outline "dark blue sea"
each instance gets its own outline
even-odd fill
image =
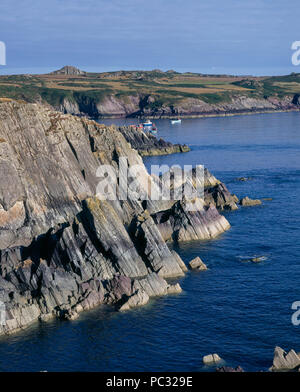
[[[294,326],[291,321],[293,302],[300,300],[300,113],[280,113],[243,116],[183,120],[182,124],[173,125],[167,120],[156,120],[159,131],[158,136],[170,141],[187,144],[192,148],[189,153],[147,158],[144,162],[149,169],[151,164],[204,164],[235,193],[240,197],[247,195],[252,198],[273,198],[260,206],[243,208],[225,214],[233,228],[213,241],[185,243],[175,247],[186,262],[199,255],[210,269],[206,271],[189,272],[180,281],[184,293],[153,299],[144,307],[122,313],[115,313],[111,308],[104,306],[81,314],[78,320],[71,322],[54,321],[43,325],[35,324],[23,332],[0,339],[0,371],[213,371],[213,367],[203,367],[202,358],[205,354],[218,353],[229,366],[241,365],[247,371],[267,370],[272,363],[274,346],[278,345],[286,349],[293,348],[300,352],[300,326]],[[264,256],[266,260],[258,264],[244,261],[254,256]],[[103,120],[107,123],[130,124],[136,120]],[[236,180],[241,176],[252,178],[244,183]]]

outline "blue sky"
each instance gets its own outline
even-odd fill
[[[299,0],[149,0],[1,0],[0,17],[0,41],[6,42],[7,52],[7,67],[0,67],[0,73],[13,69],[54,69],[66,64],[75,65],[88,70],[143,69],[159,68],[165,70],[169,69],[216,73],[273,74],[278,73],[300,72],[300,67],[291,66],[291,43],[300,39],[299,23],[300,9]]]

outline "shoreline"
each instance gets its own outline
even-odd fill
[[[83,311],[88,311],[100,307],[100,305],[106,305],[108,304],[100,301],[90,302],[88,301],[87,305],[84,301],[84,306],[81,306],[82,302],[77,304],[77,305],[61,315],[67,316],[63,318],[67,320],[72,321],[78,318]],[[26,332],[27,327],[30,327],[31,325],[45,324],[49,321],[55,320],[55,318],[61,318],[53,313],[49,313],[23,327],[14,330],[4,334],[3,337],[9,337],[16,333],[21,333]],[[154,300],[158,297],[166,295],[171,295],[179,293],[179,291],[175,291],[174,285],[170,285],[169,293],[167,288],[166,294],[162,294],[155,296],[149,296],[150,300]],[[138,219],[142,226],[149,218],[145,215],[139,215]],[[173,282],[174,283],[173,279],[178,279],[175,277],[169,280],[166,276],[166,282],[169,283]],[[69,116],[59,118],[62,122],[68,120]],[[46,269],[46,265],[44,261],[41,261],[41,265]],[[134,284],[138,284],[137,282],[141,281],[141,279],[137,278]],[[24,268],[29,268],[27,267],[31,265],[27,262]],[[74,138],[70,137],[69,133],[70,140],[74,143]],[[131,294],[131,298],[133,299],[135,294]],[[106,214],[109,212],[106,208],[105,212]],[[86,125],[91,125],[89,126],[95,125],[87,123]],[[100,133],[105,132],[102,129]],[[184,260],[185,264],[186,264],[187,260]],[[113,306],[112,302],[109,306]],[[78,120],[77,118],[77,122],[81,122]],[[76,144],[76,150],[78,147]],[[124,308],[123,310],[129,310]],[[82,121],[85,122],[84,118]],[[147,302],[144,303],[146,306]],[[55,137],[55,131],[54,134]]]
[[[83,114],[79,115],[73,114],[79,117],[86,117],[97,121],[101,121],[101,119],[141,119],[139,120],[148,119],[158,120],[161,119],[174,119],[174,117],[179,117],[182,119],[191,119],[204,118],[225,117],[242,116],[246,115],[265,114],[285,113],[292,112],[300,112],[300,109],[293,108],[291,109],[269,110],[261,110],[237,112],[214,113],[208,114],[179,115],[169,116],[170,115],[155,116],[151,115],[147,116],[116,116],[104,115],[100,117],[93,117],[87,116]]]
[[[0,277],[2,282],[1,300],[5,307],[6,321],[0,328],[0,335],[12,334],[36,321],[46,321],[54,316],[59,319],[75,320],[81,312],[103,304],[112,305],[118,312],[145,305],[153,297],[178,293],[183,291],[178,283],[172,284],[168,280],[184,276],[188,268],[175,250],[169,251],[167,241],[209,240],[228,230],[231,226],[221,212],[224,206],[236,209],[235,198],[207,169],[205,173],[207,196],[202,202],[191,200],[195,205],[192,213],[183,200],[171,200],[166,204],[163,200],[149,203],[137,200],[130,193],[127,203],[98,199],[95,193],[98,185],[97,172],[99,165],[114,165],[121,157],[127,156],[130,167],[141,166],[143,178],[138,184],[142,196],[150,177],[136,149],[147,142],[148,150],[157,151],[160,147],[164,152],[185,148],[137,132],[126,127],[103,126],[94,121],[50,110],[43,105],[23,103],[13,101],[0,104],[1,119],[4,125],[1,129],[1,152],[8,151],[4,160],[11,169],[11,182],[5,188],[6,201],[11,194],[15,198],[4,206],[1,213],[0,232],[2,272]],[[220,207],[213,197],[216,185],[224,203]],[[60,175],[58,184],[52,180],[51,173],[57,173],[59,167]],[[33,196],[30,179],[35,177],[37,185]],[[21,162],[26,162],[25,175],[20,176]],[[44,151],[37,170],[36,161],[40,150]],[[21,135],[16,129],[22,129]],[[22,201],[13,201],[22,197]],[[139,247],[142,242],[146,247]],[[14,291],[14,297],[9,296]]]

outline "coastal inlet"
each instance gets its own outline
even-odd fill
[[[156,121],[159,137],[177,144],[186,144],[191,148],[191,152],[143,158],[147,169],[152,164],[203,164],[239,198],[246,197],[262,200],[262,204],[254,207],[240,207],[237,211],[225,210],[221,212],[231,225],[230,229],[212,240],[169,243],[169,250],[177,252],[185,264],[199,256],[208,270],[191,270],[175,280],[162,278],[170,285],[179,283],[182,293],[151,298],[146,305],[127,312],[115,312],[114,307],[104,304],[82,313],[76,321],[51,320],[46,323],[33,323],[23,331],[11,336],[2,336],[0,343],[0,370],[8,370],[149,371],[211,371],[216,367],[204,366],[202,357],[216,352],[230,367],[242,366],[244,370],[268,370],[272,364],[274,348],[277,344],[288,352],[292,348],[298,353],[300,345],[298,329],[291,322],[291,304],[300,297],[297,288],[299,277],[299,189],[300,185],[299,160],[299,114],[295,113],[184,120],[180,126],[171,126],[169,120]],[[28,235],[27,253],[23,253],[24,267],[13,253],[3,252],[2,275],[12,277],[7,283],[16,293],[22,282],[22,288],[28,290],[29,300],[36,303],[32,293],[47,296],[53,289],[58,300],[63,295],[56,287],[64,287],[68,296],[62,304],[69,306],[67,298],[77,298],[77,284],[71,285],[72,280],[79,282],[99,266],[97,258],[100,251],[108,261],[119,249],[103,246],[103,234],[109,238],[123,214],[121,209],[109,224],[109,234],[103,224],[99,227],[98,210],[91,199],[89,205],[74,207],[73,201],[62,199],[57,203],[51,198],[47,203],[46,220],[35,219],[40,226],[60,215],[66,220],[75,215],[85,219],[68,227],[53,225],[55,229],[39,237],[25,228],[24,239]],[[92,123],[70,120],[68,116],[49,119],[47,112],[37,113],[35,106],[17,107],[18,118],[25,117],[23,133],[11,132],[0,136],[7,141],[13,136],[12,145],[18,146],[23,137],[30,137],[25,124],[32,124],[31,129],[43,129],[48,132],[46,144],[34,150],[48,157],[45,148],[50,142],[53,160],[58,162],[63,153],[69,158],[54,171],[62,174],[65,164],[73,174],[72,183],[91,183],[88,163],[93,159],[86,151],[91,148],[94,154],[110,162],[112,154],[105,155],[99,148],[103,144],[108,151],[126,148],[117,129],[101,127],[95,141],[78,138],[82,123],[91,132],[98,131]],[[44,256],[36,275],[42,277],[40,270],[48,265],[50,256],[54,257],[49,266],[53,280],[34,291],[30,288],[32,272],[39,262],[39,243],[30,242],[31,235],[52,244],[54,252]],[[134,233],[140,235],[148,231],[149,220],[140,213]],[[42,156],[26,159],[26,149],[20,148],[26,168],[34,164],[41,166]],[[23,297],[7,298],[18,309],[28,306]],[[263,257],[267,258],[259,263],[243,263],[239,257]],[[4,143],[0,155],[10,161],[14,156]],[[3,193],[10,189],[11,196],[22,191],[23,187],[12,187],[6,182]],[[126,205],[122,209],[128,212],[127,221],[135,217],[134,206]],[[97,272],[110,270],[111,262],[102,261]],[[54,124],[68,131],[77,129],[76,137],[56,130]],[[69,234],[74,228],[75,247],[62,248],[70,243]],[[40,190],[33,189],[29,201],[40,196]],[[81,256],[87,254],[92,261],[81,265]],[[125,245],[135,242],[122,231]],[[9,210],[9,198],[3,198],[4,210]],[[42,135],[31,140],[33,144],[45,140]],[[113,213],[108,205],[102,219]],[[20,245],[13,245],[14,237],[8,238],[12,250]],[[52,186],[48,172],[46,186]],[[247,181],[237,181],[241,177],[251,178]],[[122,120],[110,120],[120,126]],[[45,214],[34,208],[33,213]],[[55,186],[61,182],[55,176]],[[85,285],[83,293],[90,293]],[[2,116],[11,109],[7,106]],[[77,152],[77,160],[71,147]],[[97,251],[90,252],[92,245]],[[134,162],[136,154],[130,155]]]

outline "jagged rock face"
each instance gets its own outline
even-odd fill
[[[292,370],[300,367],[300,356],[294,350],[290,350],[288,353],[281,348],[277,346],[274,350],[274,355],[273,364],[270,370],[273,371],[288,370]]]
[[[149,133],[147,133],[140,129],[132,126],[133,127],[119,127],[119,131],[122,133],[126,140],[130,143],[132,147],[138,151],[140,155],[145,156],[151,156],[169,154],[183,152],[187,152],[191,149],[186,145],[174,144],[167,142],[161,138],[159,140],[154,136]]]
[[[65,66],[60,69],[53,72],[50,74],[61,75],[82,75],[86,74],[86,72],[79,69],[73,66]]]
[[[170,277],[184,275],[181,267],[179,263],[177,263],[177,257],[172,253],[171,253],[164,240],[157,226],[151,217],[145,216],[147,217],[140,217],[132,222],[132,226],[130,230],[132,234],[131,235],[137,245],[137,248],[140,254],[145,256],[150,269],[156,272],[159,276]]]
[[[238,198],[230,193],[224,183],[220,183],[212,187],[207,188],[205,191],[205,198],[206,202],[214,204],[218,209],[223,210],[235,210],[238,208],[236,203],[238,202]]]
[[[218,211],[214,205],[207,206],[202,199],[196,199],[190,202],[182,201],[177,201],[170,210],[159,212],[153,215],[155,221],[162,236],[165,241],[178,241],[205,240],[215,238],[221,233],[229,229],[230,225],[224,216],[220,215]],[[189,203],[193,204],[192,212],[189,207]]]
[[[117,117],[122,116],[120,117],[125,117],[130,115],[138,111],[139,111],[140,101],[140,95],[134,95],[124,98],[120,98],[113,95],[108,95],[100,102],[94,102],[96,107],[97,112],[96,116],[103,117],[101,116]]]
[[[100,100],[90,100],[83,106],[81,100],[75,99],[75,104],[65,100],[60,106],[56,108],[64,112],[73,114],[81,112],[88,115],[96,117],[141,117],[164,118],[174,118],[174,116],[187,117],[211,116],[220,115],[262,112],[286,110],[298,110],[299,102],[298,95],[288,95],[281,98],[276,97],[262,98],[257,98],[239,95],[233,97],[226,102],[216,103],[208,103],[198,98],[184,98],[177,103],[172,105],[165,103],[161,104],[161,99],[158,97],[158,105],[153,105],[155,98],[151,96],[140,94],[127,95],[126,98],[108,94]]]
[[[238,200],[236,196],[232,195],[228,190],[226,186],[218,180],[205,168],[203,182],[204,198],[195,197],[190,200],[183,199],[181,200],[172,200],[168,205],[160,203],[162,208],[154,203],[146,205],[152,213],[152,216],[162,236],[165,241],[186,241],[203,239],[204,240],[213,238],[230,228],[228,221],[217,211],[227,209],[234,210],[238,208],[236,204]],[[185,177],[180,169],[171,170],[170,180],[171,186],[171,195],[175,196],[178,189],[187,186],[192,187],[196,187],[196,181],[198,181],[196,175],[196,169],[193,169],[189,178],[185,182]],[[180,172],[181,176],[177,177]]]
[[[139,185],[142,193],[147,191],[147,185],[151,178],[143,165],[142,159],[116,127],[102,126],[93,121],[59,113],[37,104],[25,104],[12,101],[0,105],[0,298],[6,309],[6,325],[0,327],[0,333],[10,332],[21,328],[38,319],[42,321],[54,316],[70,319],[76,318],[79,312],[102,303],[116,304],[117,308],[123,310],[146,303],[151,296],[180,292],[180,286],[167,284],[165,278],[183,275],[187,268],[176,252],[171,252],[165,243],[165,236],[159,219],[155,214],[164,213],[165,203],[156,202],[154,216],[145,210],[145,203],[134,198],[130,193],[125,201],[100,200],[95,196],[98,180],[96,174],[99,164],[108,164],[117,167],[120,157],[127,157],[128,167],[139,165],[143,168]],[[204,200],[197,200],[199,209],[190,216],[186,208],[186,203],[171,201],[170,220],[170,235],[178,240],[210,238],[227,229],[230,225],[214,206],[208,206]]]

